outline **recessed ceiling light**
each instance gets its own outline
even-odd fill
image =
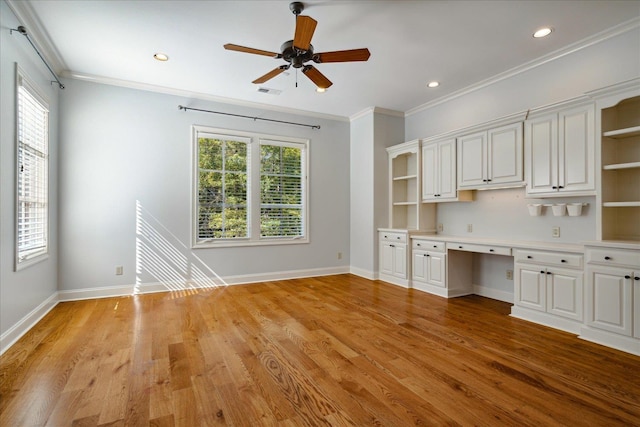
[[[155,59],[159,61],[168,61],[169,58],[168,55],[167,55],[163,53],[156,53],[153,55],[154,59]]]
[[[548,36],[553,31],[552,28],[548,27],[544,27],[537,30],[533,35],[534,38],[540,38]]]
[[[440,84],[440,83],[436,81],[432,81],[427,84],[427,87],[432,88],[438,87]]]

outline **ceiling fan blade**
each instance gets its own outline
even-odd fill
[[[272,57],[278,57],[279,55],[278,53],[252,48],[242,46],[233,44],[225,44],[223,47],[227,50],[229,50],[247,53],[262,55]]]
[[[284,65],[276,68],[272,70],[264,75],[253,81],[252,82],[252,83],[257,84],[264,83],[269,80],[275,77],[285,71],[289,67],[288,65]]]
[[[305,51],[309,50],[311,40],[313,36],[317,23],[314,19],[308,16],[297,15],[296,20],[296,26],[293,44],[295,48]]]
[[[314,67],[310,65],[308,65],[303,68],[302,72],[311,80],[315,83],[318,88],[324,89],[329,88],[332,84],[332,82],[326,78],[323,74]]]
[[[326,52],[317,54],[317,61],[314,57],[314,61],[319,63],[340,62],[365,61],[369,60],[370,55],[370,51],[366,48],[357,49],[338,51]]]

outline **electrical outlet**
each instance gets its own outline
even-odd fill
[[[556,226],[554,227],[552,227],[552,237],[557,238],[561,237],[560,236],[560,227]]]
[[[443,230],[444,228],[442,223],[439,223],[437,227],[437,231],[439,232],[443,232]]]
[[[340,260],[342,259],[342,252],[337,252],[337,259]]]
[[[123,275],[123,266],[116,266],[115,270],[115,274],[118,275]]]
[[[473,225],[471,224],[467,224],[467,232],[472,232],[473,230]]]
[[[513,271],[511,270],[507,270],[506,273],[506,279],[509,280],[513,280]]]

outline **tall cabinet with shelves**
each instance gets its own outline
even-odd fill
[[[628,240],[640,242],[640,96],[632,96],[624,99],[614,105],[601,109],[601,144],[600,148],[601,162],[601,198],[600,202],[601,216],[601,240]]]

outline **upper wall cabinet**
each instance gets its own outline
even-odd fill
[[[533,114],[525,123],[525,155],[526,189],[527,195],[538,197],[555,196],[570,196],[595,195],[595,105],[591,103]]]
[[[523,140],[522,121],[462,136],[457,139],[458,177],[458,189],[482,189],[516,187],[524,185],[523,178]]]
[[[422,148],[422,202],[443,202],[463,200],[466,201],[472,200],[472,193],[466,191],[458,192],[456,181],[456,138],[449,138],[441,140],[424,141]]]

